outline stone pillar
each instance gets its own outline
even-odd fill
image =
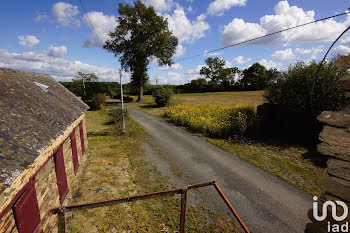
[[[317,118],[320,122],[324,123],[323,129],[319,136],[320,143],[317,148],[320,153],[331,156],[327,163],[327,169],[325,173],[317,182],[324,193],[321,196],[318,200],[318,216],[321,216],[323,203],[329,200],[335,201],[339,200],[345,203],[350,211],[350,105],[349,105],[340,111],[332,112],[326,111],[321,113]],[[310,233],[337,232],[350,232],[350,213],[346,219],[340,222],[335,221],[332,217],[332,210],[330,205],[327,210],[327,215],[326,219],[320,222],[313,218],[313,209],[309,210],[308,215],[311,222],[306,225],[305,232]],[[350,79],[348,75],[339,81],[339,86],[349,92],[347,94],[349,97],[350,85]],[[350,55],[339,59],[336,64],[339,66],[346,68],[350,67]],[[337,216],[341,216],[343,213],[343,208],[337,205]],[[348,224],[347,230],[337,229],[337,226],[343,226],[343,229],[346,229],[346,224]],[[336,226],[332,224],[338,224]]]

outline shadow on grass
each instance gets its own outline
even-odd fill
[[[155,104],[146,104],[148,105],[143,105],[139,107],[141,108],[147,109],[154,108],[160,108]]]
[[[113,125],[115,123],[112,119],[111,121],[104,122],[103,125]]]
[[[105,136],[112,135],[108,132],[100,132],[96,133],[88,133],[87,135],[88,137],[99,136]]]
[[[327,160],[331,157],[321,154],[315,150],[309,150],[309,151],[305,153],[302,155],[304,159],[308,159],[309,160],[316,166],[322,168],[327,168]]]

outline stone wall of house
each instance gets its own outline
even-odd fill
[[[319,217],[322,213],[322,207],[325,202],[329,200],[335,201],[339,200],[344,202],[350,211],[350,105],[349,105],[340,111],[335,112],[325,111],[320,114],[317,119],[324,124],[323,129],[319,136],[320,142],[318,145],[318,151],[323,154],[331,157],[327,162],[327,169],[325,173],[317,182],[323,192],[320,198],[318,198],[318,205]],[[329,207],[327,211],[327,217],[324,221],[319,222],[313,218],[313,209],[310,209],[308,214],[309,218],[312,222],[307,224],[306,228],[306,232],[311,233],[336,232],[344,232],[340,229],[337,231],[331,231],[335,224],[342,226],[347,223],[350,228],[350,212],[346,219],[340,222],[335,221],[332,216],[332,209]],[[350,92],[350,77],[346,77],[341,80],[340,87],[349,92]],[[343,213],[343,208],[338,206],[337,211],[337,216],[341,216]],[[349,232],[349,228],[346,232]]]
[[[56,207],[60,206],[58,189],[56,176],[54,159],[53,157],[48,160],[44,166],[40,169],[35,178],[35,185],[38,203],[40,212],[40,216],[42,220],[43,232],[52,232],[53,228],[54,228],[57,221],[57,217],[52,216],[45,218],[49,210]]]
[[[3,221],[0,222],[0,232],[7,233],[13,233],[18,232],[15,222],[14,215],[12,210],[10,210],[5,216],[4,214]]]
[[[52,155],[43,163],[34,175],[35,187],[39,210],[40,211],[41,225],[43,232],[57,232],[58,220],[57,215],[46,215],[50,210],[60,206],[59,196],[55,166],[54,158]],[[70,131],[66,133],[66,138],[61,143],[62,146],[68,185],[69,188],[75,177],[72,156],[71,141],[69,136],[73,131],[76,136],[77,147],[78,151],[79,162],[80,164],[85,160],[81,159],[82,154],[80,136],[79,124],[76,124]],[[9,233],[18,232],[17,229],[12,209],[10,209],[3,217],[0,221],[0,233]],[[87,147],[87,138],[85,122],[85,118],[83,117],[84,138],[85,146],[85,151]]]

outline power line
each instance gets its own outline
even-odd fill
[[[82,0],[79,0],[82,7],[89,21],[89,22],[93,29],[101,45],[102,48],[103,46],[103,44],[99,36],[96,31],[94,26],[91,21],[89,15],[88,15],[86,10],[82,2]]]
[[[345,13],[338,14],[331,16],[323,18],[310,22],[302,24],[288,28],[274,32],[267,34],[263,36],[256,37],[251,39],[240,42],[216,49],[199,54],[195,55],[185,58],[173,61],[176,63],[191,59],[197,57],[205,55],[232,47],[247,43],[253,41],[260,39],[276,34],[284,32],[290,30],[300,27],[305,26],[309,24],[315,23],[321,21],[327,20],[328,19],[337,17],[342,16],[346,14],[349,14],[350,12],[343,12]]]

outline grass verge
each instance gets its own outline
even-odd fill
[[[139,124],[131,119],[126,120],[127,130],[127,135],[122,135],[119,126],[112,124],[108,112],[111,108],[105,107],[98,111],[91,111],[86,114],[89,147],[85,156],[85,162],[79,170],[76,178],[70,188],[72,196],[68,199],[70,204],[83,203],[164,190],[169,188],[168,177],[164,177],[155,167],[143,158],[144,151],[140,148],[145,139],[145,131]],[[74,211],[72,215],[68,220],[68,232],[176,232],[179,226],[180,200],[179,196],[175,196],[139,201],[94,209]],[[189,206],[186,215],[186,232],[235,232],[235,227],[231,220],[212,213],[204,206]]]
[[[315,152],[311,152],[305,147],[280,143],[271,140],[271,143],[255,141],[236,141],[210,138],[202,135],[198,135],[203,139],[216,146],[228,152],[237,156],[253,165],[254,165],[263,169],[269,173],[276,176],[301,189],[313,195],[319,196],[322,192],[316,183],[317,178],[323,173],[327,158],[324,156]]]

